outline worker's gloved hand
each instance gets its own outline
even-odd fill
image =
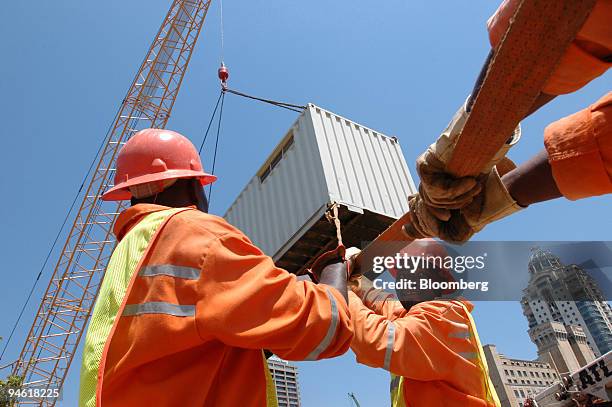
[[[497,167],[493,167],[484,181],[483,191],[474,200],[470,205],[460,210],[461,215],[475,233],[481,230],[488,224],[503,218],[523,209],[513,198],[502,181],[500,173]],[[465,241],[470,237],[459,240],[460,241]]]
[[[413,239],[418,239],[426,237],[438,237],[446,241],[461,243],[467,241],[476,233],[492,222],[505,217],[522,209],[511,196],[502,181],[498,171],[495,166],[484,179],[481,192],[475,196],[470,204],[460,209],[451,210],[449,219],[444,221],[437,218],[418,194],[410,197],[409,204],[412,222],[404,226],[404,234]]]
[[[448,168],[457,142],[467,120],[468,114],[466,110],[466,104],[464,104],[455,115],[448,126],[435,143],[430,146],[417,160],[416,165],[421,181],[419,192],[424,202],[428,205],[439,209],[434,215],[441,220],[447,220],[451,217],[448,209],[456,209],[461,208],[470,203],[475,196],[480,193],[482,186],[482,181],[486,174],[505,157],[509,149],[519,141],[521,132],[519,125],[508,141],[487,164],[479,176],[456,177],[449,173]]]
[[[363,275],[353,276],[349,281],[349,289],[360,298],[362,302],[368,306],[368,304],[371,304],[376,301],[382,301],[390,296],[391,294],[382,290],[374,288],[373,282]]]
[[[429,206],[422,198],[421,194],[416,194],[409,197],[409,211],[411,215],[411,222],[403,226],[403,231],[406,236],[412,240],[436,237],[446,241],[455,241],[455,236],[462,236],[470,234],[470,228],[461,215],[459,210],[448,210],[448,216],[443,219],[437,215],[438,209]]]
[[[349,280],[351,276],[361,274],[360,265],[356,261],[357,256],[361,253],[360,249],[356,247],[350,247],[346,249],[344,257],[348,263],[348,274]]]
[[[363,299],[368,291],[374,289],[373,284],[369,279],[362,275],[355,275],[350,278],[349,283],[349,289],[359,297]]]
[[[422,155],[417,158],[416,166],[421,182],[419,186],[419,193],[423,198],[424,202],[433,208],[437,208],[436,216],[442,220],[447,220],[450,216],[449,209],[457,209],[470,203],[475,195],[479,193],[481,189],[481,183],[479,183],[477,177],[465,177],[457,178],[447,172],[446,165],[436,155],[431,146]]]

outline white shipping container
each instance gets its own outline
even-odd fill
[[[317,255],[335,245],[335,227],[324,218],[328,207],[335,202],[339,205],[343,237],[346,245],[357,245],[374,238],[396,219],[407,211],[407,197],[415,192],[415,187],[397,139],[386,136],[314,105],[309,104],[258,172],[250,181],[225,214],[226,219],[241,230],[280,266],[296,273]]]

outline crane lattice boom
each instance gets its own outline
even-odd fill
[[[61,388],[92,310],[104,271],[115,244],[112,227],[117,216],[124,208],[125,204],[101,202],[100,195],[113,184],[115,161],[120,147],[136,132],[144,128],[164,128],[169,118],[178,92],[207,13],[211,0],[174,0],[124,100],[100,151],[94,169],[86,182],[80,206],[58,260],[32,326],[29,332],[19,358],[14,367],[13,374],[23,377],[25,387],[38,387],[46,389]],[[53,406],[57,400],[42,398],[20,403],[24,405]]]

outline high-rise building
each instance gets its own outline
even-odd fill
[[[281,359],[275,356],[273,356],[268,359],[268,364],[270,372],[275,383],[278,403],[278,407],[301,407],[300,399],[298,373],[297,367],[289,362]]]
[[[503,407],[523,407],[526,398],[534,396],[558,381],[562,374],[575,371],[592,361],[595,357],[612,349],[612,311],[593,278],[577,265],[564,265],[559,258],[546,249],[534,248],[529,263],[530,280],[522,299],[523,312],[528,321],[530,338],[538,348],[538,360],[527,360],[513,359],[499,353],[494,345],[483,346],[490,376]]]
[[[529,335],[532,341],[537,345],[538,351],[538,359],[550,363],[558,373],[570,373],[578,370],[581,366],[586,364],[595,359],[594,352],[588,344],[582,327],[578,325],[564,325],[557,322],[552,321],[539,324],[529,330]]]
[[[523,314],[528,318],[530,338],[538,347],[540,357],[546,359],[551,355],[564,353],[567,357],[569,350],[575,355],[575,363],[571,357],[558,358],[560,366],[556,367],[561,371],[571,371],[577,362],[576,368],[605,353],[612,350],[612,311],[595,281],[586,271],[576,264],[564,265],[557,256],[553,255],[550,251],[534,247],[529,262],[530,281],[522,299]],[[591,355],[585,343],[591,348],[594,355]],[[557,351],[552,350],[557,345]]]
[[[546,362],[515,359],[510,358],[497,352],[495,345],[485,345],[483,347],[491,379],[500,400],[502,407],[523,407],[525,398],[534,396],[554,383],[559,377],[553,366]]]

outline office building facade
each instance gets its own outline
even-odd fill
[[[576,354],[579,366],[587,363],[594,358],[612,350],[612,311],[594,279],[577,264],[564,265],[557,256],[553,255],[550,251],[534,247],[529,262],[530,281],[522,299],[523,312],[528,321],[530,336],[540,351],[540,355],[545,355],[558,336],[561,342],[569,341]],[[584,349],[583,338],[594,353],[593,357]]]
[[[523,407],[526,398],[534,396],[551,385],[560,378],[552,365],[546,362],[515,359],[510,358],[498,352],[495,345],[485,345],[483,347],[491,379],[500,400],[502,407]]]
[[[269,369],[275,384],[277,396],[278,404],[279,407],[301,407],[300,397],[298,371],[297,367],[289,362],[281,359],[273,355],[268,361]]]

